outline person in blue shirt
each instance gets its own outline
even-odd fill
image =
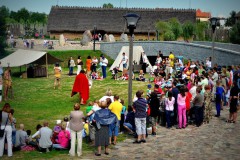
[[[219,84],[221,84],[220,81],[217,81],[216,86],[217,84],[216,90],[216,94],[215,92],[216,96],[216,107],[217,115],[216,113],[215,117],[220,117],[221,106],[222,96],[224,92],[224,90],[222,86]]]

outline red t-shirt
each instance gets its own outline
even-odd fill
[[[187,92],[185,101],[186,105],[186,110],[189,110],[191,106],[190,101],[192,97],[191,93],[189,92]]]

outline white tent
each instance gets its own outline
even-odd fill
[[[112,69],[115,68],[117,65],[118,67],[122,59],[122,53],[124,52],[127,57],[129,58],[129,46],[123,46],[120,51],[114,62],[110,68],[110,70],[114,70]],[[143,46],[133,46],[133,62],[135,61],[138,65],[140,64],[141,56],[142,56],[142,52],[144,52],[143,48],[141,47]],[[152,67],[147,57],[147,61],[148,67],[152,68]],[[121,64],[119,69],[122,71],[123,69],[123,65]],[[128,63],[127,68],[129,65],[129,60]]]
[[[18,49],[18,50],[6,57],[0,60],[1,62],[2,67],[8,67],[8,66],[12,67],[16,67],[26,65],[31,63],[33,64],[46,65],[47,68],[48,66],[48,64],[53,64],[57,62],[61,62],[62,61],[52,56],[46,52],[41,51],[27,50]]]

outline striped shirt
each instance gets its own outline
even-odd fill
[[[138,100],[133,103],[133,107],[135,110],[135,118],[146,118],[147,114],[146,113],[147,105],[147,101],[143,98],[138,98]]]

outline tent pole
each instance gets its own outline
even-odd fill
[[[48,63],[47,52],[46,55],[46,76],[48,79]]]

